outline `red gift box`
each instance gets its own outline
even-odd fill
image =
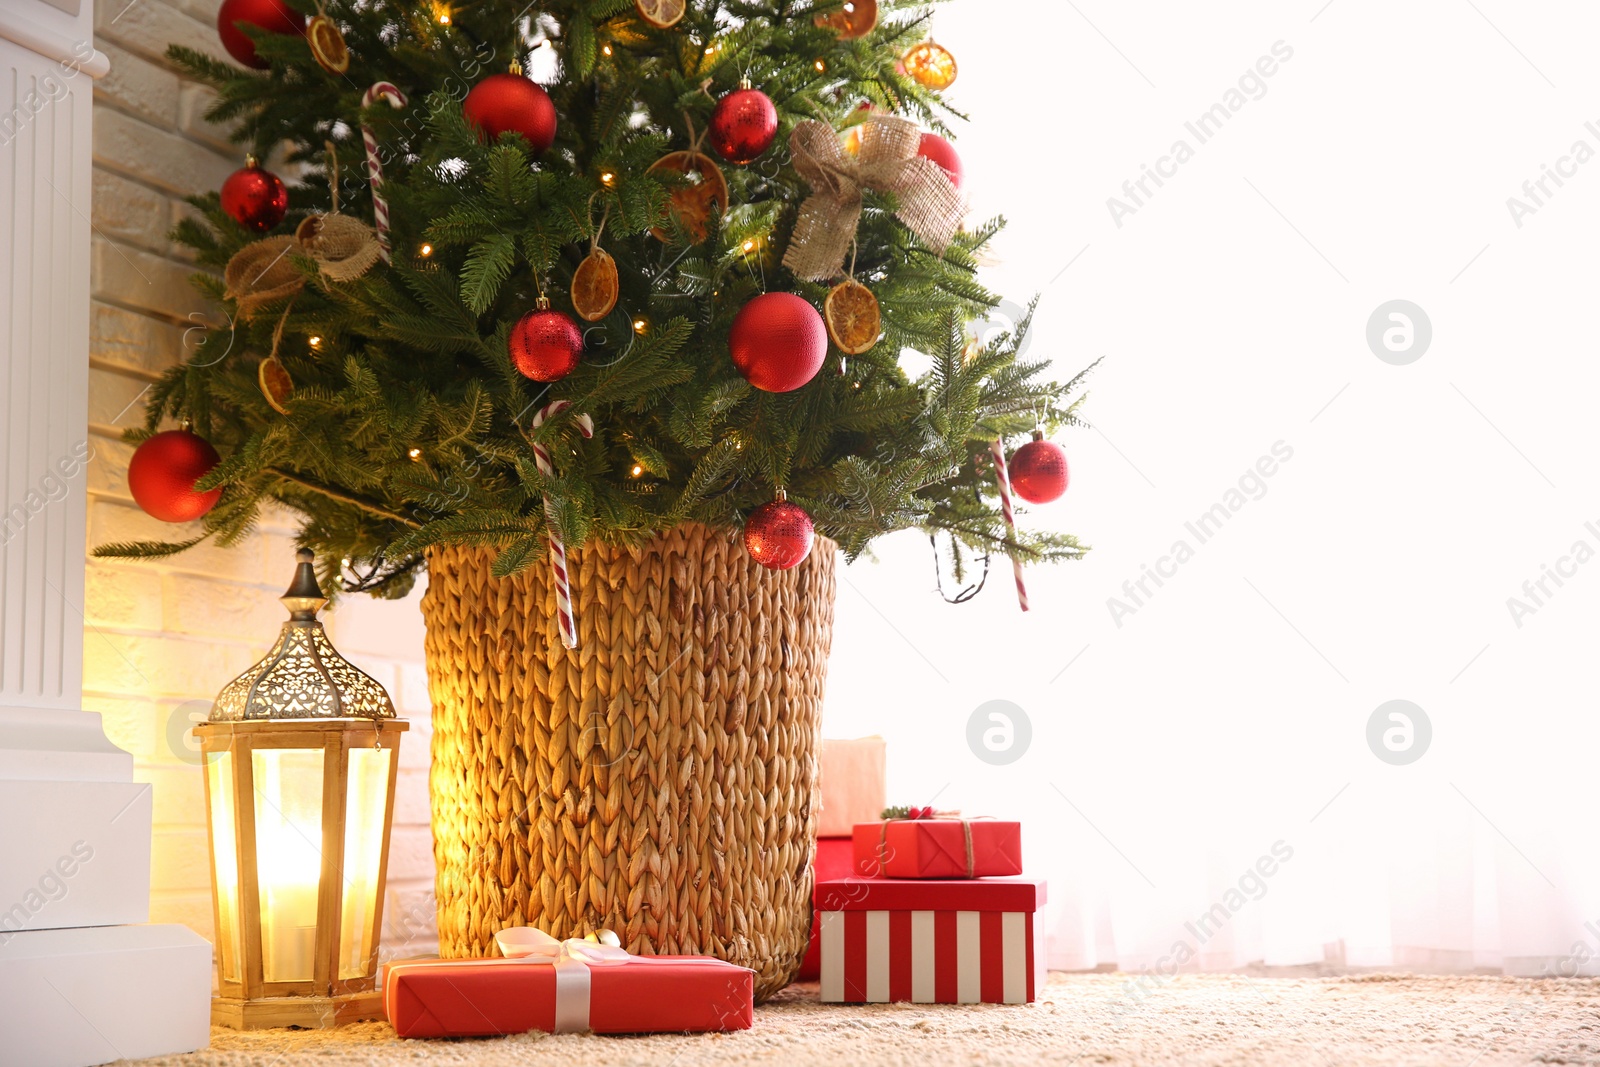
[[[383,971],[385,1014],[400,1037],[421,1038],[500,1035],[527,1031],[617,1033],[729,1031],[752,1027],[754,971],[705,956],[637,956],[580,941],[559,942],[537,931],[513,930],[498,935],[530,933],[557,947],[546,954],[521,957],[388,963]]]
[[[824,837],[818,839],[816,856],[813,866],[815,884],[834,879],[847,877],[854,872],[853,840],[849,837]],[[807,951],[795,981],[816,981],[820,976],[820,946],[818,925],[814,916]]]
[[[853,832],[855,873],[864,877],[927,878],[1009,877],[1022,874],[1020,823],[987,819],[929,818],[855,824]]]
[[[910,880],[850,877],[818,884],[815,895],[822,954],[820,999],[824,1002],[1024,1003],[1033,1001],[1045,978],[1042,933],[1034,914],[1045,899],[1045,882],[1029,878]]]

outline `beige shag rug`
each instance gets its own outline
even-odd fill
[[[1182,976],[1163,981],[1112,974],[1053,974],[1039,1002],[1027,1006],[822,1005],[815,984],[796,984],[757,1010],[754,1029],[732,1034],[622,1037],[523,1035],[501,1038],[402,1042],[386,1024],[366,1024],[333,1031],[214,1031],[210,1050],[142,1062],[153,1067],[272,1067],[305,1064],[328,1067],[555,1065],[681,1067],[705,1065],[819,1065],[823,1067],[944,1067],[948,1065],[1179,1065],[1183,1067],[1410,1065],[1497,1067],[1504,1065],[1600,1064],[1600,979],[1536,980],[1495,977],[1427,977],[1376,975],[1324,978],[1274,978],[1227,975]]]

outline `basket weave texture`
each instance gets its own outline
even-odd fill
[[[490,548],[448,547],[429,551],[429,587],[423,602],[433,722],[431,786],[440,951],[445,958],[490,955],[495,931],[527,923],[562,939],[610,927],[631,953],[707,954],[756,970],[756,996],[762,1000],[791,981],[807,946],[815,837],[816,755],[834,608],[836,545],[820,537],[808,560],[791,571],[769,572],[751,561],[735,532],[685,524],[633,551],[592,542],[568,553],[581,647],[571,652],[560,645],[550,567],[538,564],[509,579],[492,578]]]

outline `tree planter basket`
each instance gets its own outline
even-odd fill
[[[550,567],[540,563],[507,580],[490,576],[493,550],[455,547],[431,550],[424,609],[433,722],[431,789],[441,955],[448,958],[490,955],[493,935],[508,925],[530,924],[562,938],[610,927],[629,951],[644,954],[705,953],[755,970],[758,999],[790,982],[805,950],[811,911],[810,859],[815,843],[816,754],[835,594],[836,545],[821,537],[805,563],[786,573],[767,571],[750,560],[736,532],[689,525],[662,534],[637,551],[593,543],[568,552],[581,647],[569,651],[560,644]]]

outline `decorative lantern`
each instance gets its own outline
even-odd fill
[[[327,1027],[384,1015],[375,982],[400,733],[406,730],[382,685],[347,662],[331,645],[316,614],[325,603],[308,550],[300,550],[294,581],[281,599],[291,614],[274,647],[263,659],[222,689],[208,722],[195,727],[204,755],[220,990],[211,1012],[214,1024],[243,1029],[277,1026]]]

